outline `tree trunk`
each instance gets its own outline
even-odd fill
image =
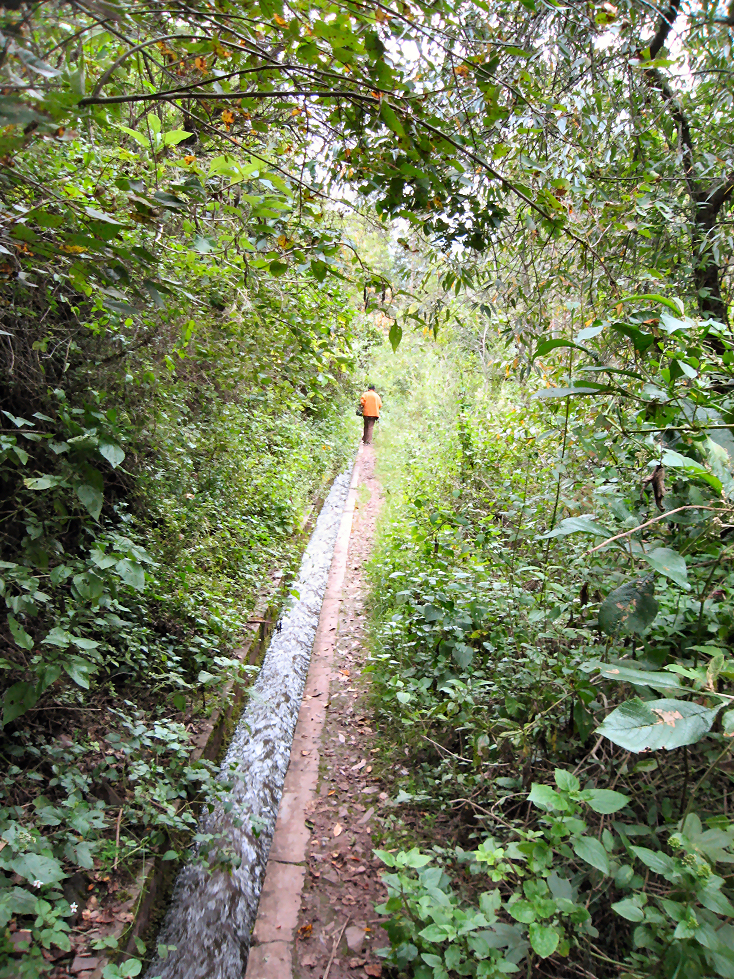
[[[710,244],[711,233],[716,228],[716,217],[710,221],[697,215],[692,238],[694,282],[697,290],[699,311],[704,318],[712,318],[728,326],[729,321],[727,305],[722,297],[720,285],[720,268],[714,257]]]

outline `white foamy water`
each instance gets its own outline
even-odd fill
[[[223,762],[219,778],[234,784],[224,803],[202,819],[199,831],[220,838],[224,849],[240,858],[240,866],[233,871],[215,870],[195,864],[186,865],[175,882],[171,903],[158,938],[158,943],[176,947],[165,959],[155,958],[146,974],[146,979],[242,979],[246,969],[251,932],[253,928],[315,636],[340,522],[352,474],[338,475],[323,506],[305,552],[294,589],[299,593],[281,617],[281,630],[274,634],[258,677]]]

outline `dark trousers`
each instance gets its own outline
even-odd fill
[[[372,416],[363,416],[364,428],[362,441],[366,444],[371,444],[374,426],[377,418]]]

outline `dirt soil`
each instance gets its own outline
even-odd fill
[[[376,950],[389,945],[374,906],[384,901],[386,892],[380,876],[386,868],[373,855],[372,837],[380,821],[380,814],[388,804],[388,795],[372,773],[376,739],[370,708],[369,679],[363,672],[368,652],[363,644],[368,590],[364,569],[373,549],[376,522],[382,499],[375,473],[375,449],[365,447],[362,464],[362,479],[353,521],[330,687],[330,703],[323,732],[318,796],[308,817],[313,827],[294,958],[294,979],[322,978],[333,954],[328,979],[383,975]]]

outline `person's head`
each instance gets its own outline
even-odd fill
[[[373,384],[369,384],[371,385],[368,385],[368,390],[372,390],[373,391],[375,390],[375,386]]]

